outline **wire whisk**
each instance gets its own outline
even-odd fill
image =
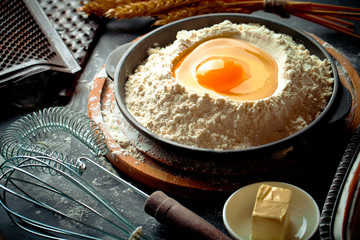
[[[122,239],[141,240],[146,239],[147,227],[143,230],[142,226],[156,226],[155,219],[170,226],[178,228],[197,236],[196,239],[230,240],[227,236],[209,223],[162,192],[158,191],[148,195],[87,157],[71,158],[63,154],[34,144],[32,140],[36,139],[43,132],[58,130],[69,133],[77,138],[88,147],[94,155],[105,155],[108,150],[105,137],[98,125],[86,116],[71,109],[57,107],[43,110],[37,113],[30,114],[13,123],[0,138],[0,149],[2,155],[6,160],[0,167],[0,205],[4,207],[14,224],[26,231],[42,237],[53,239]],[[149,214],[144,217],[144,211]]]
[[[71,166],[80,171],[82,171],[84,166],[80,167],[78,165],[80,163],[70,157],[58,152],[51,150],[51,149],[33,144],[31,140],[35,138],[40,133],[56,131],[60,131],[68,133],[76,138],[86,145],[94,156],[101,156],[106,154],[108,150],[106,144],[106,140],[100,128],[93,120],[79,112],[65,107],[51,107],[35,112],[29,114],[19,119],[10,125],[0,138],[0,154],[6,159],[16,156],[23,156],[21,155],[34,156],[41,155],[54,157]]]
[[[0,179],[0,203],[6,210],[12,221],[21,228],[36,235],[53,239],[146,239],[143,235],[140,227],[135,227],[128,219],[124,210],[120,213],[94,186],[87,181],[72,167],[53,157],[41,156],[19,156],[6,160],[0,167],[1,172]],[[140,208],[148,195],[136,188],[93,161],[84,157],[78,160],[92,168],[85,169],[92,175],[109,177],[129,189],[129,193],[137,196],[130,196],[135,206],[137,200],[141,201]],[[95,174],[91,171],[101,171]]]
[[[79,112],[65,107],[53,107],[29,114],[12,123],[0,137],[0,152],[6,161],[0,167],[0,204],[4,207],[12,221],[22,229],[34,234],[52,239],[145,239],[140,228],[136,228],[124,215],[126,211],[124,206],[121,214],[103,196],[110,196],[109,192],[100,193],[102,187],[95,189],[94,184],[89,183],[90,179],[96,182],[99,176],[110,177],[115,181],[114,186],[122,185],[128,187],[130,194],[135,194],[129,202],[142,201],[136,206],[142,206],[148,196],[90,159],[85,157],[73,158],[61,153],[39,145],[35,143],[43,133],[57,131],[68,133],[86,145],[94,156],[101,156],[106,154],[108,150],[105,137],[99,126],[91,119]],[[82,177],[86,168],[87,178]]]

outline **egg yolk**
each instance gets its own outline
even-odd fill
[[[196,76],[198,83],[206,88],[211,89],[218,92],[226,92],[239,85],[248,78],[248,76],[242,67],[248,65],[235,58],[227,57],[210,57],[199,64],[196,69]]]
[[[276,62],[270,54],[259,48],[247,42],[238,39],[221,37],[209,40],[202,43],[197,46],[177,62],[173,70],[173,76],[185,85],[189,91],[200,92],[205,92],[217,96],[225,96],[235,100],[244,101],[262,99],[270,96],[275,92],[278,83],[277,78],[277,72],[278,70]]]

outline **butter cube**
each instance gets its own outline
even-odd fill
[[[255,205],[253,209],[252,218],[252,227],[251,240],[281,240],[285,238],[287,229],[290,221],[290,213],[291,197],[292,193],[291,190],[283,188],[270,186],[271,185],[262,184],[259,188],[257,193]]]

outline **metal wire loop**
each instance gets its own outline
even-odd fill
[[[147,238],[141,233],[141,227],[135,227],[119,210],[112,206],[105,196],[100,194],[94,185],[87,181],[70,166],[62,161],[53,157],[39,156],[16,156],[5,161],[0,167],[1,171],[0,178],[0,205],[5,208],[11,220],[19,227],[33,234],[51,239],[105,239],[121,239],[144,240]],[[109,172],[90,159],[84,158],[79,158],[79,162],[84,162],[94,167],[93,170],[105,171],[104,174]],[[110,173],[109,176],[123,183],[123,180]],[[87,221],[83,219],[94,219],[95,217],[98,221]],[[38,174],[41,170],[45,175]],[[52,175],[51,178],[47,177],[48,174]],[[25,202],[27,207],[22,207]],[[77,213],[73,214],[76,208]]]
[[[53,151],[47,148],[41,147],[30,143],[29,140],[34,137],[40,132],[62,131],[70,134],[75,137],[87,146],[93,155],[100,156],[105,155],[108,151],[105,137],[100,128],[93,120],[79,112],[65,107],[51,107],[35,112],[29,114],[12,123],[0,138],[0,153],[6,160],[16,156],[24,155],[33,156],[40,155],[57,158],[70,166],[80,172],[83,170],[84,166],[77,161],[72,159],[64,154]]]

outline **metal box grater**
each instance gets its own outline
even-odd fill
[[[0,3],[0,86],[10,82],[15,82],[34,74],[48,70],[52,70],[70,73],[75,73],[81,69],[78,63],[56,31],[37,1],[33,0],[2,0]]]

